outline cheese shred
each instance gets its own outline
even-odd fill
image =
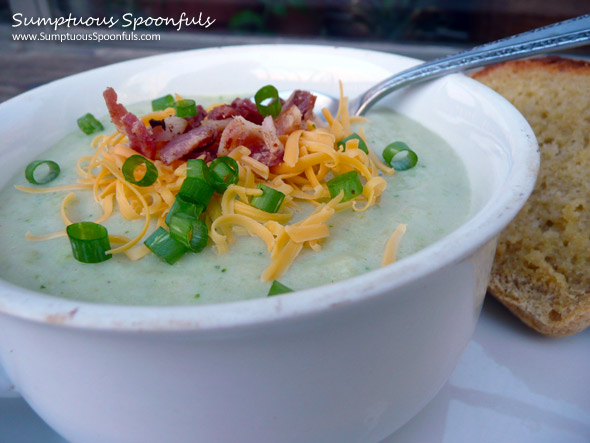
[[[394,231],[387,241],[386,243],[382,261],[382,266],[385,266],[394,262],[395,262],[399,243],[403,235],[405,234],[407,226],[406,224],[400,224]]]

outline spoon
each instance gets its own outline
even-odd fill
[[[351,115],[363,115],[379,100],[396,90],[408,85],[421,82],[459,71],[560,49],[570,48],[586,44],[590,39],[590,14],[553,24],[479,46],[431,61],[420,64],[400,72],[380,82],[349,102],[349,110]],[[313,92],[317,97],[315,108],[320,109],[327,107],[333,115],[338,107],[339,100],[321,93]]]

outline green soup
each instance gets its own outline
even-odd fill
[[[0,278],[26,288],[62,297],[91,302],[134,305],[180,305],[216,303],[265,297],[271,284],[260,280],[260,276],[271,260],[264,243],[257,237],[238,236],[227,254],[217,255],[210,246],[198,254],[188,254],[171,266],[152,254],[132,263],[121,253],[100,264],[84,264],[74,260],[67,237],[39,242],[25,240],[26,232],[38,235],[64,230],[59,208],[66,193],[26,194],[13,188],[17,184],[29,186],[21,170],[0,193]],[[470,210],[470,193],[466,171],[461,161],[445,141],[416,122],[387,109],[376,109],[368,115],[370,122],[364,125],[369,144],[380,156],[382,148],[393,141],[400,140],[408,144],[419,156],[417,167],[387,177],[387,188],[376,205],[362,214],[344,210],[329,220],[331,234],[324,242],[321,252],[304,249],[279,281],[296,290],[317,286],[345,279],[380,267],[386,240],[400,223],[407,223],[407,230],[400,243],[397,258],[401,259],[440,239],[464,222]],[[75,183],[77,178],[75,167],[78,157],[93,153],[90,143],[92,137],[77,132],[67,136],[40,157],[53,160],[61,166],[61,175],[48,186],[55,186]],[[90,191],[76,191],[76,199],[68,208],[68,213],[74,221],[92,220],[102,215],[102,209],[94,201]],[[133,236],[141,231],[144,220],[126,221],[116,213],[105,223],[110,233]],[[107,117],[102,119],[107,132],[113,129]],[[147,109],[135,106],[134,111]]]

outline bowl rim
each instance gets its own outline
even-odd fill
[[[498,199],[486,206],[486,211],[479,211],[457,229],[437,242],[393,264],[338,282],[299,291],[293,294],[239,301],[193,306],[134,306],[83,302],[40,293],[0,280],[0,313],[32,321],[78,328],[141,331],[164,331],[187,330],[209,331],[233,329],[301,318],[353,305],[391,292],[454,263],[462,261],[499,234],[520,209],[533,189],[539,165],[538,145],[532,129],[522,115],[503,97],[479,83],[461,74],[451,74],[448,78],[466,85],[480,97],[501,108],[503,117],[512,127],[520,132],[519,145],[512,149],[526,162],[527,168],[512,168],[501,187]],[[302,44],[264,44],[216,47],[169,53],[125,61],[75,74],[43,85],[0,104],[0,110],[10,107],[48,87],[94,72],[150,60],[157,61],[196,53],[202,56],[221,52],[229,55],[234,51],[274,51],[297,50],[333,53],[337,51],[350,56],[365,54],[417,63],[421,60],[385,52],[341,46],[326,46]]]

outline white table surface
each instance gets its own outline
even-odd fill
[[[450,380],[430,404],[408,423],[382,443],[474,442],[483,443],[509,442],[530,443],[549,443],[590,442],[590,329],[569,338],[551,339],[538,335],[524,326],[493,299],[487,299],[473,338],[462,357]],[[52,431],[21,398],[0,399],[0,443],[53,443],[66,441]]]

